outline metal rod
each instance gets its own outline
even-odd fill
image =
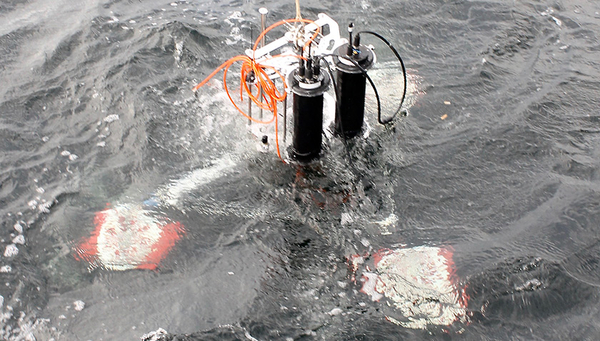
[[[263,7],[259,9],[259,13],[261,14],[261,34],[265,31],[266,27],[266,17],[268,13],[268,9]],[[265,43],[265,38],[264,35],[261,41],[261,47],[264,47]]]
[[[263,109],[261,106],[259,113],[259,119],[262,120],[263,120]],[[258,95],[260,98],[261,104],[262,102],[262,89],[260,89]]]
[[[283,104],[283,142],[285,145],[286,140],[287,130],[287,95],[284,99]]]
[[[261,34],[265,32],[266,26],[266,17],[268,13],[268,9],[264,7],[259,8],[259,12],[261,16]],[[262,103],[262,98],[263,94],[262,93],[262,89],[260,89],[258,93],[258,97]],[[261,47],[264,47],[265,43],[265,37],[263,36],[261,40]],[[264,109],[260,108],[260,113],[259,117],[262,121],[263,117],[263,110]]]
[[[250,97],[251,93],[252,95],[252,90],[251,86],[249,87],[248,87],[250,92],[248,95],[248,116],[250,117],[248,120],[248,125],[250,126],[252,123],[251,116],[252,118],[252,100]],[[247,83],[247,80],[246,81]]]

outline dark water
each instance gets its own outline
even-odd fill
[[[325,11],[343,26],[350,21],[388,37],[403,55],[419,94],[413,94],[409,115],[388,129],[375,125],[372,111],[370,137],[349,143],[355,171],[351,171],[340,141],[332,141],[319,167],[298,176],[294,167],[281,163],[274,153],[260,154],[245,128],[246,121],[231,108],[218,85],[205,87],[196,99],[190,89],[224,60],[242,52],[258,34],[258,7],[268,6],[270,22],[294,16],[294,2],[149,1],[3,1],[0,5],[0,173],[2,338],[13,340],[135,340],[162,327],[176,340],[233,339],[596,339],[600,333],[600,225],[600,90],[600,3],[593,1],[302,1],[304,18]],[[469,322],[447,328],[430,326],[424,330],[404,329],[384,319],[394,309],[382,302],[371,302],[350,279],[346,256],[401,245],[452,246],[457,274],[469,293]],[[185,225],[187,233],[156,271],[92,269],[72,256],[78,242],[92,233],[94,214],[110,204],[138,203],[194,170],[207,168],[222,157],[231,157],[236,165],[183,194],[176,204],[160,207],[160,213]],[[394,93],[397,84],[381,76],[383,92]],[[385,49],[377,49],[380,62],[393,58]]]

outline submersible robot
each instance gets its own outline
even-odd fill
[[[224,72],[224,89],[235,108],[247,119],[250,131],[267,147],[274,140],[278,156],[285,162],[305,165],[322,157],[324,144],[334,139],[360,139],[366,136],[365,101],[368,81],[373,90],[377,104],[377,121],[382,124],[389,124],[400,110],[406,94],[407,84],[404,64],[395,48],[383,37],[377,33],[369,31],[354,32],[354,24],[348,25],[348,39],[341,38],[338,24],[326,14],[319,14],[316,21],[302,19],[298,12],[295,19],[283,20],[265,28],[267,9],[261,9],[261,33],[252,48],[224,63],[193,89],[198,90],[220,71]],[[353,283],[361,286],[360,291],[375,301],[385,300],[388,307],[394,308],[384,317],[389,321],[407,328],[424,329],[430,324],[444,326],[467,321],[469,299],[464,285],[456,278],[451,248],[427,246],[418,246],[366,251],[347,257]],[[89,237],[76,246],[76,258],[90,262],[90,270],[97,267],[118,271],[138,269],[154,270],[186,232],[184,225],[167,217],[155,208],[167,206],[176,207],[186,192],[212,181],[234,169],[235,162],[225,157],[204,168],[195,171],[159,190],[149,199],[140,204],[116,204],[96,213],[94,220],[96,227]],[[376,65],[377,59],[373,48],[360,42],[363,35],[375,36],[389,47],[400,63],[403,80],[402,95],[395,113],[387,118],[382,118],[380,98],[374,83],[367,72]],[[227,72],[235,63],[239,66],[240,99],[234,99],[227,84]],[[266,35],[278,27],[285,27],[283,36],[265,45]],[[241,103],[244,97],[248,102],[243,111]],[[288,95],[293,97],[288,107]],[[293,113],[288,120],[288,108]],[[285,147],[280,149],[280,140]]]
[[[359,137],[365,130],[365,109],[366,81],[372,86],[377,103],[378,123],[389,124],[400,110],[406,94],[407,83],[404,63],[395,48],[383,36],[367,30],[354,33],[354,24],[348,25],[348,39],[341,38],[338,23],[326,14],[320,13],[316,21],[301,19],[298,6],[296,18],[279,21],[265,29],[265,21],[268,10],[260,8],[262,32],[251,49],[246,50],[244,55],[234,57],[224,63],[192,90],[196,91],[222,69],[224,89],[235,108],[247,119],[251,130],[266,148],[274,141],[278,156],[285,162],[306,164],[318,159],[323,154],[324,136],[330,138],[336,136],[344,140]],[[367,71],[376,64],[376,56],[373,48],[360,43],[361,35],[367,34],[377,37],[390,48],[400,63],[403,80],[402,95],[396,112],[387,119],[382,119],[380,99],[376,88]],[[235,63],[240,63],[240,100],[232,98],[227,82],[227,72]],[[265,45],[265,36],[278,27],[285,27],[285,31],[281,37]],[[288,120],[288,94],[292,95],[292,118]],[[248,101],[247,110],[241,110],[244,90]],[[291,131],[291,144],[281,149],[280,142],[286,144]],[[253,115],[253,106],[260,109],[260,115]],[[271,116],[264,118],[263,111],[271,112]],[[334,95],[329,95],[331,89]]]
[[[377,99],[379,124],[391,123],[392,117],[382,121],[379,97],[376,88],[367,71],[376,64],[374,49],[360,43],[361,34],[370,34],[376,36],[389,46],[400,62],[404,81],[403,93],[396,114],[402,106],[406,91],[406,74],[403,62],[394,47],[377,33],[366,31],[354,33],[354,24],[348,25],[348,39],[341,38],[338,23],[326,14],[319,14],[317,20],[302,19],[297,8],[296,18],[277,22],[265,28],[267,9],[260,9],[262,31],[251,49],[246,50],[244,55],[234,57],[224,63],[192,90],[196,91],[220,71],[224,72],[224,89],[235,108],[248,119],[250,129],[265,146],[274,140],[277,153],[283,162],[304,165],[319,159],[323,153],[323,145],[334,138],[348,139],[358,138],[365,129],[365,107],[366,81],[370,83]],[[175,202],[182,192],[201,183],[206,176],[222,174],[231,166],[231,162],[224,161],[216,164],[211,169],[203,169],[181,179],[143,203],[138,205],[122,204],[110,206],[96,214],[94,221],[96,228],[91,237],[77,246],[77,257],[99,266],[115,270],[140,269],[154,269],[185,232],[184,225],[152,212],[154,207]],[[227,82],[227,72],[235,64],[239,65],[240,100],[232,98]],[[278,28],[284,27],[283,35],[265,45],[267,34]],[[291,106],[292,117],[288,120],[288,95],[292,95]],[[247,110],[243,110],[241,105],[244,95],[248,102]],[[292,143],[287,144],[289,134]],[[285,147],[280,149],[280,140]]]

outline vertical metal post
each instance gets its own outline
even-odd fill
[[[263,7],[259,9],[259,13],[261,14],[261,33],[263,33],[265,31],[266,27],[266,17],[268,13],[268,9]],[[261,47],[264,47],[265,43],[265,38],[264,35],[261,41]]]
[[[250,94],[248,94],[248,116],[250,117],[248,120],[248,124],[249,126],[252,124],[252,120],[250,119],[252,116],[252,98],[251,100],[250,95],[252,92],[252,88],[251,86],[247,87],[249,88]],[[248,82],[248,80],[244,80],[247,82]]]
[[[264,7],[263,7],[259,9],[259,12],[261,16],[261,34],[265,32],[266,26],[266,17],[268,13],[268,9]],[[258,97],[261,102],[262,102],[262,96],[263,98],[262,90],[261,88],[258,93]],[[265,43],[265,37],[263,36],[261,40],[261,47],[264,47]],[[263,110],[264,109],[260,108],[260,118],[262,121],[263,117]]]
[[[284,99],[283,104],[283,141],[284,145],[286,143],[287,127],[287,95]]]

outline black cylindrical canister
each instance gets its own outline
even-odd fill
[[[292,149],[294,158],[300,161],[306,162],[318,157],[321,151],[322,139],[323,105],[323,94],[312,97],[305,96],[295,93],[293,95],[293,142]]]
[[[374,62],[374,55],[372,51],[361,44],[358,48],[354,49],[354,55],[346,57],[335,57],[334,60],[336,68],[336,90],[338,98],[337,100],[335,121],[334,125],[336,134],[348,138],[354,137],[361,132],[364,120],[364,108],[365,100],[366,78],[362,72],[372,66]],[[345,56],[348,50],[348,45],[344,44],[336,50],[336,55]],[[351,58],[355,63],[347,59]]]
[[[321,73],[309,79],[299,75],[297,72],[292,72],[288,78],[288,84],[290,85],[293,95],[293,130],[292,157],[301,162],[308,162],[319,157],[322,145],[323,113],[323,93],[328,89],[330,82],[329,76],[325,73]]]

